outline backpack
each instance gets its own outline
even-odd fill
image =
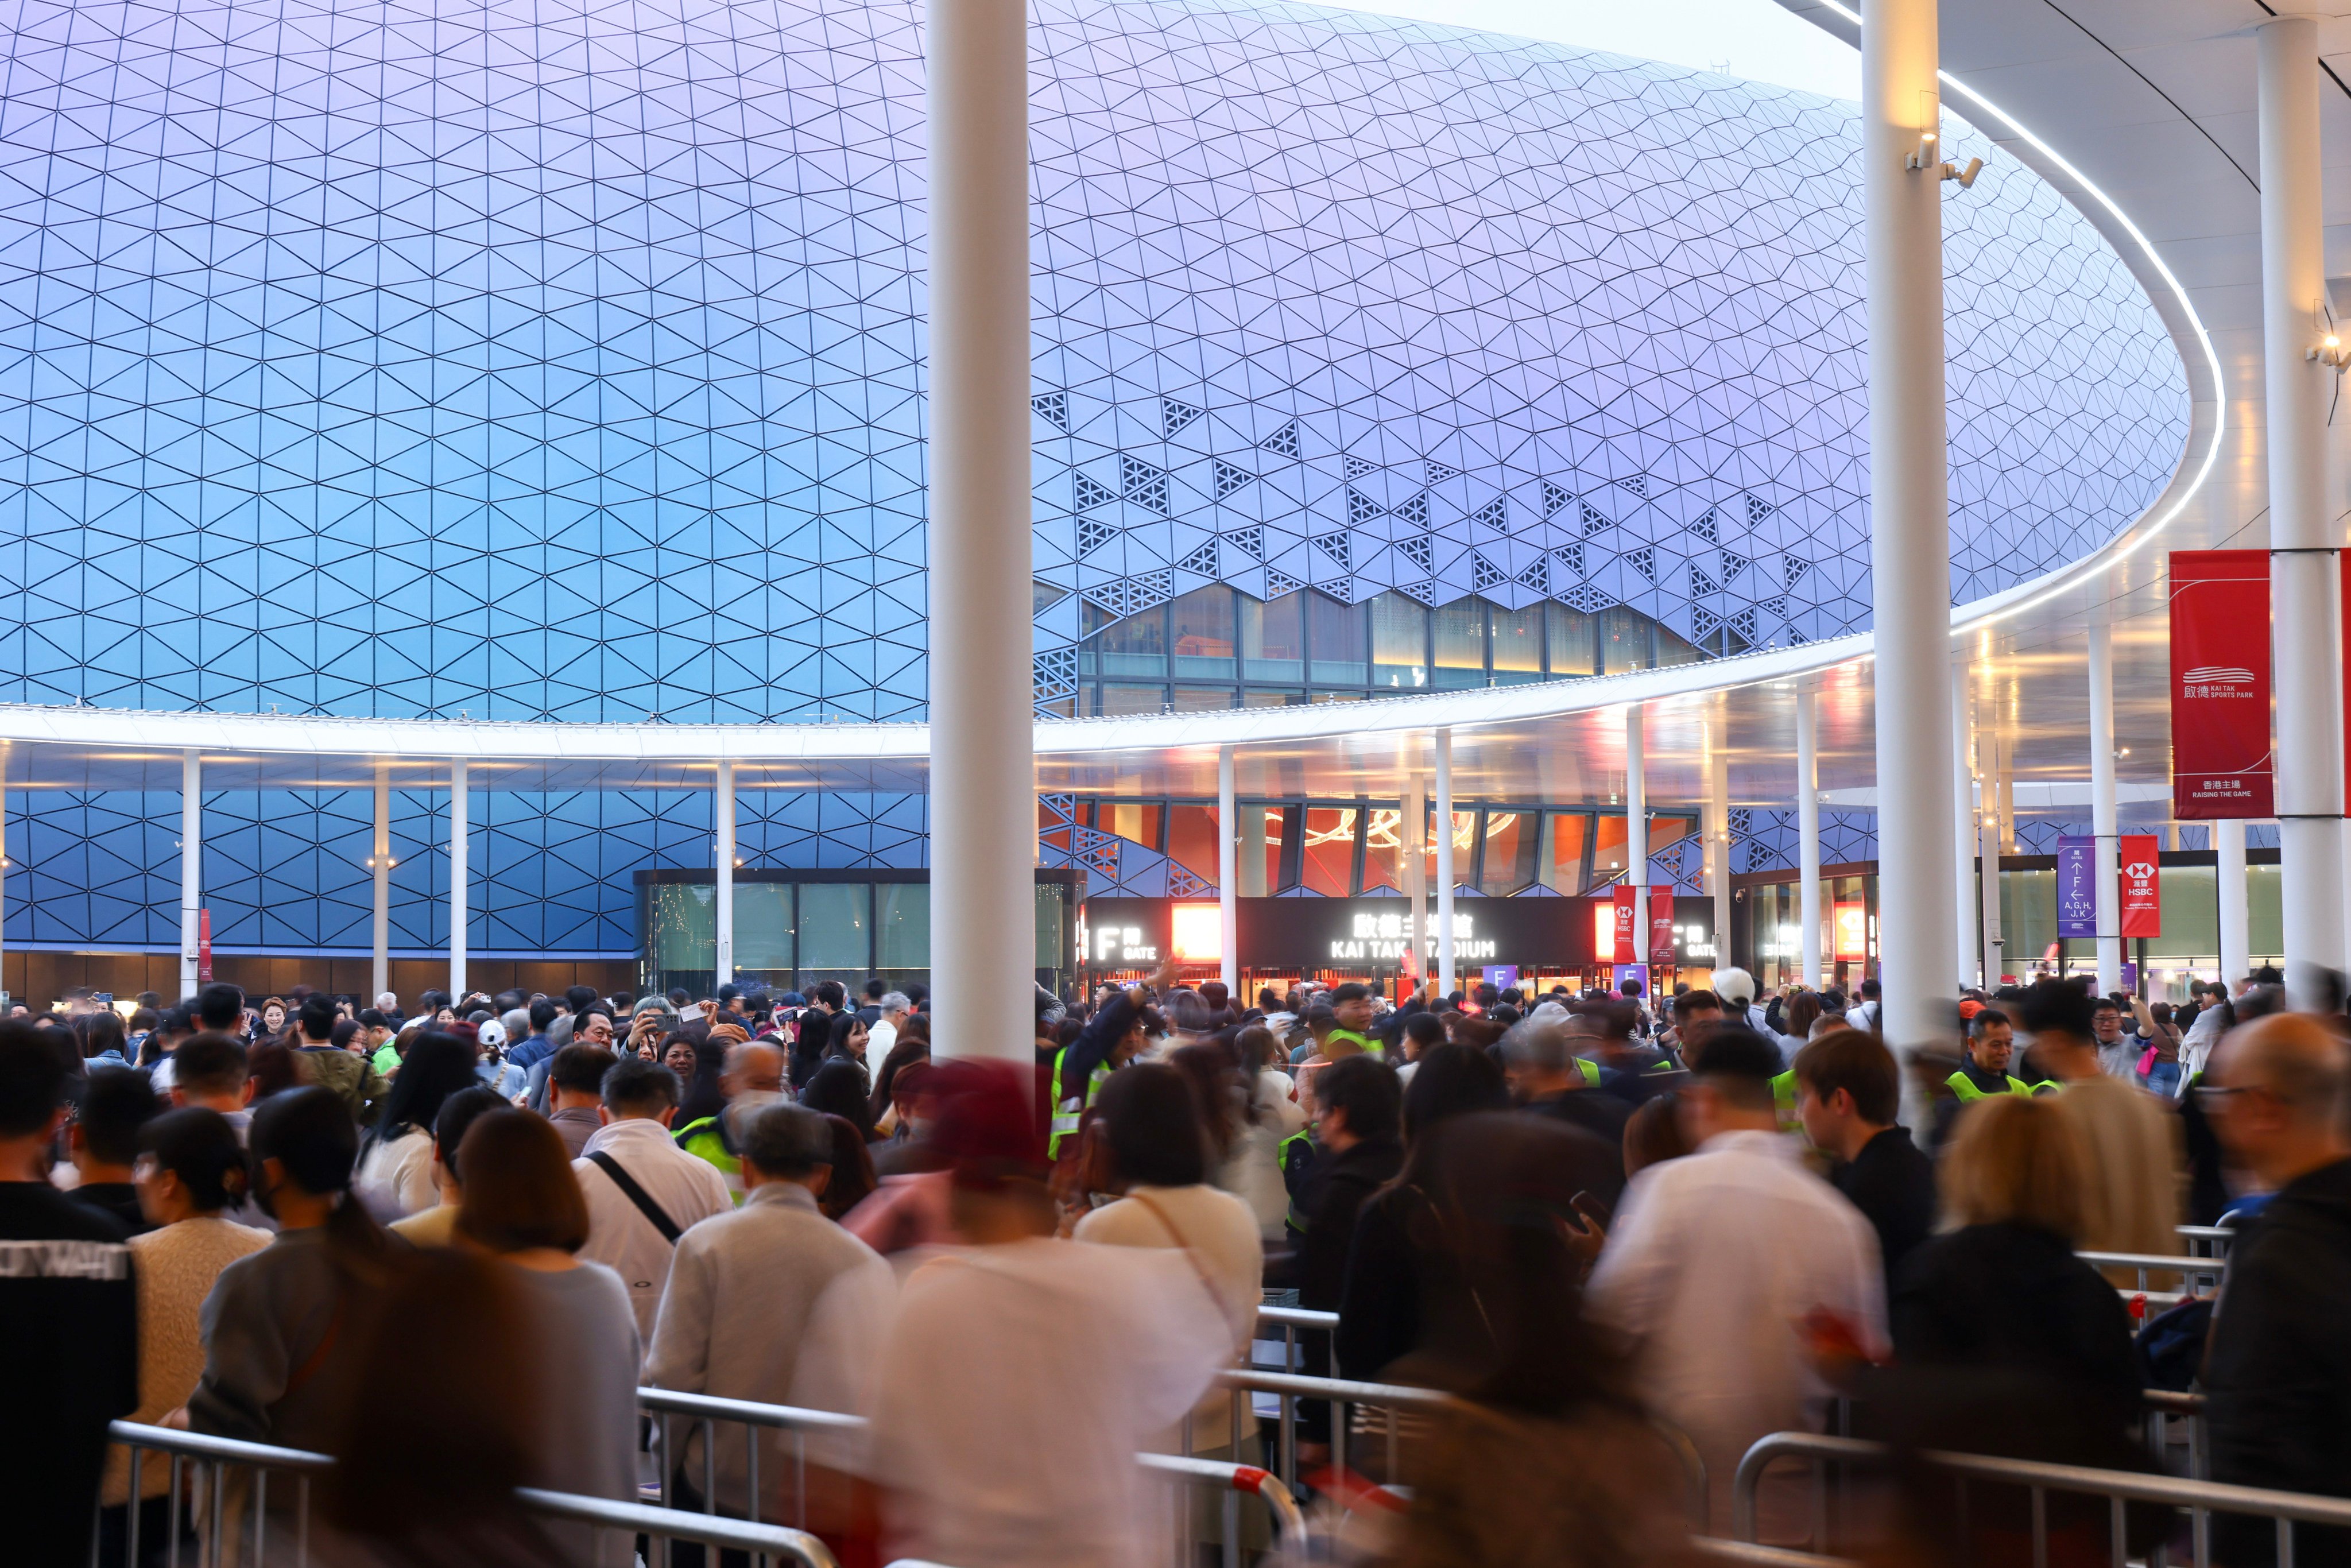
[[[2215,1302],[2208,1297],[2183,1301],[2151,1318],[2134,1337],[2133,1354],[2143,1384],[2147,1387],[2179,1392],[2189,1391],[2201,1369]]]

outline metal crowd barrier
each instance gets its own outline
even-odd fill
[[[2215,1513],[2270,1520],[2274,1526],[2276,1568],[2294,1568],[2295,1522],[2351,1529],[2351,1500],[2210,1481],[1943,1451],[1929,1451],[1919,1458],[1964,1482],[1974,1479],[2024,1487],[2031,1497],[2033,1561],[2048,1562],[2047,1497],[2052,1491],[2106,1500],[2114,1563],[2123,1563],[2126,1503],[2145,1501],[2188,1514],[2193,1568],[2210,1568],[2210,1516]],[[1750,1447],[1741,1460],[1733,1485],[1733,1537],[1740,1542],[1753,1542],[1757,1533],[1756,1492],[1763,1472],[1777,1459],[1797,1458],[1813,1459],[1816,1477],[1826,1463],[1876,1464],[1893,1452],[1883,1444],[1792,1431],[1767,1436]],[[2158,1545],[2148,1561],[2158,1568],[2165,1562],[2169,1548]],[[1821,1543],[1817,1484],[1813,1543]]]
[[[761,1496],[758,1443],[753,1439],[755,1428],[790,1434],[793,1447],[795,1521],[805,1526],[807,1503],[807,1438],[811,1433],[856,1434],[869,1424],[858,1416],[642,1387],[638,1391],[639,1408],[654,1416],[660,1429],[661,1479],[657,1493],[661,1508],[673,1511],[672,1477],[680,1450],[674,1447],[675,1417],[684,1416],[703,1433],[703,1517],[715,1517],[717,1505],[716,1442],[719,1425],[731,1422],[745,1427],[747,1491],[754,1500]],[[1208,1482],[1226,1492],[1223,1550],[1228,1568],[1238,1568],[1241,1534],[1238,1500],[1246,1494],[1258,1497],[1270,1512],[1275,1536],[1286,1548],[1302,1550],[1307,1541],[1306,1521],[1298,1501],[1280,1479],[1260,1467],[1191,1457],[1146,1453],[1135,1456],[1141,1469],[1190,1485]],[[1185,1537],[1184,1565],[1190,1563],[1191,1524],[1189,1510],[1180,1510]],[[1183,1427],[1189,1446],[1189,1416]]]
[[[1696,1555],[1705,1561],[1752,1568],[1861,1568],[1860,1564],[1849,1559],[1820,1555],[1797,1550],[1700,1535],[1690,1539]]]
[[[309,1562],[310,1478],[333,1467],[329,1456],[120,1421],[110,1424],[110,1437],[130,1451],[129,1506],[125,1530],[124,1568],[141,1562],[140,1487],[144,1458],[151,1453],[169,1456],[166,1563],[175,1568],[183,1563],[183,1488],[209,1504],[197,1545],[195,1568],[226,1568],[242,1561],[258,1564],[284,1558],[271,1555],[268,1480],[271,1471],[288,1472],[296,1479],[295,1507],[276,1515],[279,1528],[293,1531],[292,1562],[300,1568]],[[823,1542],[801,1531],[537,1489],[517,1489],[516,1500],[538,1518],[590,1525],[600,1562],[605,1531],[625,1531],[632,1558],[637,1536],[663,1543],[689,1542],[744,1551],[757,1565],[789,1563],[800,1568],[839,1568]],[[232,1506],[231,1470],[250,1471],[251,1490]],[[101,1561],[101,1542],[93,1536],[90,1568],[115,1568]],[[235,1511],[246,1515],[251,1531],[229,1521]]]
[[[2179,1275],[2189,1289],[2185,1293],[2200,1293],[2219,1287],[2229,1268],[2226,1259],[2199,1259],[2175,1255],[2088,1251],[2075,1253],[2082,1260],[2100,1269],[2129,1269],[2136,1271],[2138,1293],[2148,1294],[2149,1274]]]
[[[2186,1243],[2189,1256],[2218,1259],[2224,1257],[2236,1234],[2234,1228],[2181,1225],[2174,1228]]]

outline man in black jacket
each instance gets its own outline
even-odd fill
[[[70,1564],[89,1562],[108,1422],[131,1415],[138,1400],[136,1307],[127,1233],[120,1221],[57,1190],[47,1179],[56,1135],[65,1118],[66,1062],[29,1023],[0,1020],[0,1343],[15,1348],[8,1385],[10,1414],[0,1425],[0,1474],[8,1483],[7,1558],[14,1563]]]
[[[1398,1174],[1404,1156],[1400,1135],[1402,1092],[1395,1071],[1381,1058],[1359,1051],[1324,1067],[1316,1081],[1315,1155],[1301,1177],[1295,1203],[1307,1220],[1298,1249],[1299,1305],[1309,1310],[1337,1312],[1343,1296],[1347,1262],[1359,1212],[1366,1199]],[[1301,1401],[1299,1430],[1301,1458],[1318,1463],[1329,1440],[1330,1406],[1322,1401]],[[1305,1369],[1311,1375],[1328,1375],[1329,1349],[1324,1333],[1304,1334]]]
[[[1915,1145],[1907,1129],[1896,1124],[1899,1099],[1900,1073],[1891,1052],[1878,1038],[1855,1029],[1834,1030],[1805,1044],[1795,1057],[1799,1117],[1809,1141],[1839,1162],[1831,1173],[1832,1183],[1868,1218],[1877,1234],[1891,1301],[1901,1262],[1932,1232],[1938,1211],[1937,1180],[1931,1160]]]
[[[2346,1071],[2344,1046],[2315,1018],[2281,1013],[2259,1020],[2225,1039],[2198,1094],[2236,1164],[2275,1197],[2235,1242],[2211,1330],[2206,1368],[2214,1480],[2292,1491],[2351,1497],[2351,1337],[2343,1331],[2343,1306],[2351,1300],[2351,1147],[2340,1127]],[[2272,1521],[2215,1517],[2215,1556],[2237,1568],[2275,1561],[2275,1531]],[[2294,1561],[2301,1568],[2351,1563],[2351,1530],[2295,1525]]]

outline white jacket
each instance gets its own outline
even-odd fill
[[[589,1210],[590,1233],[579,1257],[612,1267],[627,1288],[643,1342],[652,1343],[658,1309],[674,1256],[674,1247],[590,1155],[601,1151],[610,1155],[682,1232],[703,1219],[735,1207],[722,1174],[710,1163],[678,1148],[660,1122],[634,1117],[606,1124],[590,1136],[573,1167]]]

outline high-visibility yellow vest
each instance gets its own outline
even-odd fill
[[[1945,1082],[1962,1103],[1989,1097],[1990,1093],[2005,1093],[2016,1095],[2030,1095],[2036,1092],[2036,1089],[2012,1075],[2002,1074],[2007,1086],[2004,1090],[1987,1092],[1977,1085],[1963,1069],[1953,1072]]]
[[[1090,1075],[1082,1097],[1073,1093],[1065,1097],[1062,1085],[1063,1069],[1071,1047],[1063,1047],[1055,1054],[1050,1090],[1052,1106],[1048,1149],[1049,1159],[1057,1159],[1062,1139],[1079,1131],[1084,1111],[1092,1106],[1112,1070],[1107,1061],[1097,1065]]]

